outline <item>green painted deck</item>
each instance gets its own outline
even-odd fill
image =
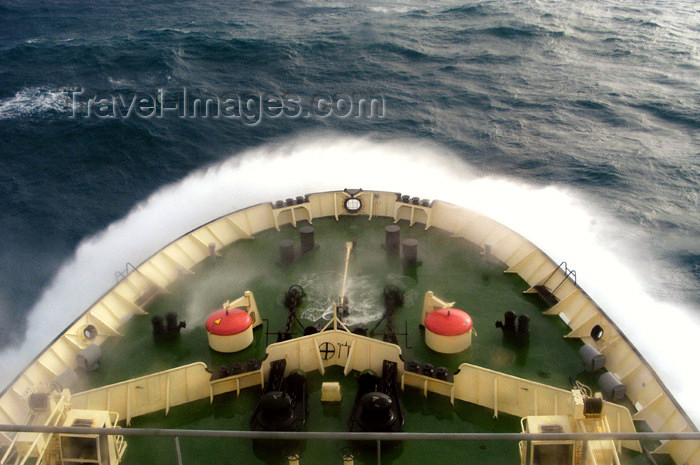
[[[486,263],[475,246],[442,230],[400,222],[402,238],[418,238],[420,266],[407,269],[383,249],[384,227],[392,222],[388,219],[344,216],[339,219],[314,219],[318,248],[288,268],[281,268],[278,242],[287,238],[299,243],[299,230],[291,227],[259,233],[253,240],[241,240],[222,250],[215,264],[206,259],[165,294],[154,299],[146,308],[150,315],[134,318],[121,329],[124,336],[104,343],[101,369],[84,376],[81,388],[88,389],[199,361],[205,362],[213,372],[219,366],[264,356],[266,344],[276,342],[276,335],[266,336],[266,332],[283,331],[288,314],[283,305],[284,292],[293,284],[300,284],[308,294],[298,313],[304,325],[328,321],[331,302],[340,294],[346,242],[357,239],[358,246],[350,261],[349,276],[350,325],[359,318],[373,328],[383,313],[381,294],[387,284],[397,285],[406,292],[405,304],[394,315],[394,326],[405,361],[414,359],[455,370],[463,361],[569,390],[571,379],[581,380],[595,390],[597,377],[586,376],[577,355],[581,342],[563,338],[569,329],[559,318],[541,315],[546,306],[535,296],[522,294],[529,286],[517,275],[503,273],[504,265]],[[355,463],[376,464],[376,445],[318,441],[266,444],[247,440],[181,439],[183,465],[286,463],[286,452],[300,452],[302,464],[341,464],[341,450],[348,447],[357,453]],[[454,408],[447,398],[431,393],[426,400],[418,389],[407,388],[402,396],[407,432],[520,432],[519,419],[502,413],[496,421],[491,410],[456,400]],[[168,416],[161,412],[133,419],[132,427],[147,427],[246,430],[261,391],[253,388],[216,398],[212,406],[207,399],[171,409]],[[516,442],[438,442],[412,441],[404,443],[382,443],[382,463],[493,464],[517,464],[520,460]],[[357,372],[344,377],[340,368],[332,367],[322,376],[317,372],[307,373],[310,413],[303,431],[345,431],[355,395]],[[252,290],[265,324],[254,330],[254,344],[238,354],[220,354],[209,349],[204,323],[208,315],[227,301],[241,296],[245,290]],[[419,321],[425,292],[429,290],[472,316],[476,333],[471,348],[457,355],[440,355],[427,348]],[[126,465],[177,464],[172,438],[130,438],[124,461]],[[506,309],[531,316],[531,343],[522,350],[506,343],[494,321],[501,320]],[[174,311],[188,324],[177,341],[157,344],[152,337],[150,316]],[[321,405],[320,398],[322,381],[340,381],[343,399],[340,405]],[[623,450],[623,463],[646,463],[642,455]],[[386,325],[381,323],[374,337],[381,338]],[[300,337],[303,330],[295,323],[292,330]]]

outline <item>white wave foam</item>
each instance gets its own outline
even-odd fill
[[[393,7],[379,6],[374,6],[372,7],[368,7],[369,10],[377,13],[396,14],[396,13],[403,14],[412,11],[416,11],[416,8],[412,8],[408,6],[397,6]]]
[[[73,258],[64,264],[32,309],[30,319],[45,323],[38,330],[35,324],[23,344],[0,353],[0,364],[5,367],[0,379],[4,385],[56,336],[51,328],[65,327],[114,283],[114,272],[123,268],[126,262],[138,263],[180,235],[211,219],[245,206],[311,192],[350,187],[396,191],[427,198],[441,199],[479,211],[507,225],[539,245],[557,262],[565,260],[577,270],[579,282],[621,328],[650,362],[694,420],[700,419],[700,403],[695,392],[700,376],[689,357],[700,352],[700,323],[690,309],[656,300],[645,291],[645,282],[653,281],[656,274],[665,272],[664,265],[647,260],[649,246],[639,242],[635,232],[584,200],[585,196],[557,187],[535,187],[509,179],[479,176],[456,156],[439,147],[418,141],[375,141],[371,139],[326,134],[322,136],[302,136],[290,142],[268,145],[248,151],[218,165],[192,173],[180,182],[161,189],[133,209],[126,217],[79,245]]]
[[[52,90],[36,87],[20,89],[13,97],[0,100],[0,119],[9,119],[40,114],[50,111],[65,112],[71,108],[69,93],[63,90]]]

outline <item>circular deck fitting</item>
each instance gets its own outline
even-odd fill
[[[236,352],[244,349],[250,345],[253,340],[252,327],[252,317],[244,310],[236,308],[234,309],[220,309],[213,313],[206,321],[206,327],[208,334],[209,344],[212,349],[221,352],[227,353]]]
[[[347,212],[353,214],[359,213],[362,209],[363,205],[361,200],[359,198],[351,197],[344,200],[344,207]]]
[[[468,348],[471,344],[471,332],[473,324],[470,316],[465,312],[461,310],[452,308],[442,308],[434,311],[428,314],[425,319],[426,334],[425,337],[426,343],[431,349],[441,353],[458,353]]]

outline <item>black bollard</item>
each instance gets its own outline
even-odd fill
[[[504,316],[505,320],[504,331],[513,332],[517,331],[516,330],[516,314],[514,311],[510,310],[505,312]]]
[[[403,248],[402,252],[404,264],[407,265],[417,265],[418,261],[418,254],[417,250],[418,244],[418,239],[403,239]]]
[[[518,330],[517,330],[519,334],[525,335],[529,334],[530,330],[529,327],[530,319],[528,315],[524,314],[520,314],[518,317]]]
[[[312,226],[304,226],[300,228],[301,252],[302,255],[313,250],[315,246],[314,232],[316,232]]]
[[[396,225],[390,225],[385,227],[385,247],[388,252],[398,257],[400,253],[400,227]]]
[[[280,242],[279,247],[280,245],[281,264],[285,267],[290,266],[295,260],[294,245],[294,241],[288,239]]]

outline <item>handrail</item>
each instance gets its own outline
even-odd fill
[[[546,287],[547,282],[551,279],[558,270],[563,268],[565,274],[564,277],[551,293],[553,294],[566,280],[571,274],[574,279],[574,284],[576,284],[576,273],[574,269],[569,269],[566,261],[562,261],[547,277],[540,285]]]
[[[420,440],[483,441],[577,440],[600,440],[604,439],[619,440],[700,440],[700,432],[647,432],[625,433],[600,432],[596,433],[388,433],[366,432],[359,433],[351,432],[276,432],[254,431],[209,430],[148,428],[107,428],[0,424],[0,431],[19,432],[91,434],[133,436],[176,437],[238,438],[259,439],[298,439],[355,440],[382,440],[397,441]]]
[[[119,270],[115,272],[115,278],[117,283],[118,283],[127,277],[132,271],[136,271],[137,267],[135,267],[132,263],[128,262],[127,262],[124,270]]]

